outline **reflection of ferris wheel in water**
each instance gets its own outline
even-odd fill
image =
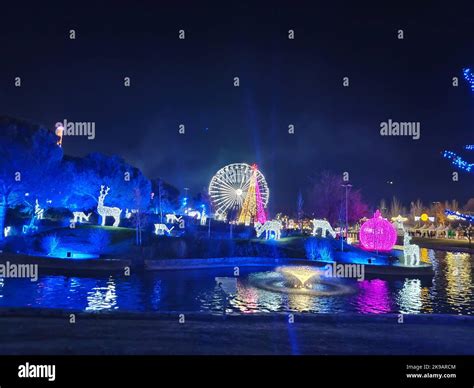
[[[228,212],[233,211],[240,211],[240,219],[246,219],[245,224],[250,217],[258,221],[262,221],[265,216],[263,209],[267,206],[269,198],[269,189],[264,176],[258,169],[256,165],[251,166],[244,163],[234,163],[226,166],[220,169],[212,178],[209,187],[209,194],[215,210],[216,218],[221,219],[225,219]]]

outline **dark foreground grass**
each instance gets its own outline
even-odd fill
[[[461,320],[457,317],[406,317],[406,323],[398,323],[395,315],[382,317],[352,316],[296,316],[294,324],[289,324],[285,314],[261,316],[209,316],[185,314],[185,323],[178,323],[178,314],[117,316],[111,314],[95,316],[78,314],[76,324],[70,324],[68,315],[55,313],[51,316],[34,315],[22,316],[9,314],[0,316],[0,355],[49,355],[53,354],[96,355],[152,354],[171,355],[287,355],[295,354],[326,355],[474,355],[474,325],[472,320]]]

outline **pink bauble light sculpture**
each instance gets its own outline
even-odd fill
[[[397,233],[395,229],[391,223],[382,217],[380,211],[378,210],[374,213],[374,217],[366,221],[361,227],[359,234],[359,238],[362,248],[367,250],[386,251],[390,251],[396,243]]]

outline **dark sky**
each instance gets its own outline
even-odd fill
[[[121,155],[151,178],[160,176],[181,189],[188,186],[193,193],[206,187],[213,174],[222,166],[236,162],[258,163],[270,186],[270,207],[271,211],[294,210],[298,189],[307,190],[310,177],[325,170],[341,173],[348,170],[352,182],[372,204],[395,195],[407,204],[418,197],[426,202],[456,198],[463,203],[472,195],[473,175],[461,174],[459,183],[451,182],[451,165],[439,155],[445,148],[461,152],[464,144],[473,143],[474,97],[462,76],[463,67],[474,66],[474,20],[472,10],[459,3],[452,5],[426,1],[404,8],[397,1],[393,7],[356,7],[354,2],[329,7],[322,2],[267,2],[257,6],[241,1],[215,5],[164,2],[156,1],[113,1],[108,5],[72,6],[65,2],[50,8],[41,1],[28,6],[2,3],[0,30],[0,113],[28,119],[51,128],[60,120],[96,122],[96,139],[64,138],[64,149],[67,154],[82,155],[95,151]],[[422,138],[380,137],[380,122],[390,118],[396,121],[420,121]],[[15,76],[22,76],[22,88],[15,88],[12,83]],[[132,86],[126,89],[122,83],[125,76],[131,77]],[[460,77],[459,88],[451,87],[452,76]],[[342,87],[343,76],[350,76],[350,88]],[[186,30],[186,40],[178,40],[178,29]],[[397,40],[397,29],[404,29],[405,40]],[[178,126],[186,124],[186,135],[178,135]],[[295,40],[287,39],[288,29],[295,29]],[[76,29],[76,40],[69,40],[69,29]],[[294,123],[296,134],[289,135],[286,128]],[[241,87],[233,87],[234,76],[240,77]]]

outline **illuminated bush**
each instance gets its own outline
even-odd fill
[[[44,237],[41,241],[41,246],[44,252],[49,255],[53,255],[56,251],[59,245],[60,240],[57,235],[53,234],[54,235],[49,235]]]
[[[333,250],[332,246],[330,242],[324,239],[312,238],[308,238],[305,243],[306,257],[311,260],[333,261],[333,256],[332,252]]]

